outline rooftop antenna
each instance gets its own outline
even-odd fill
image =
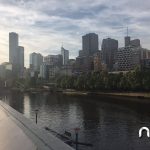
[[[129,30],[128,32],[128,26],[127,29],[127,36],[128,38],[128,34]]]
[[[62,48],[63,46],[63,41],[62,43]]]

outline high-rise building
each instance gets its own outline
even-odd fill
[[[18,62],[19,64],[19,71],[20,77],[23,77],[24,71],[24,47],[20,46],[18,48],[18,52],[19,58],[18,56],[19,60]]]
[[[114,39],[108,38],[107,39],[103,39],[102,44],[102,53],[103,61],[107,66],[108,71],[112,71],[113,67],[113,66],[115,63],[116,57],[116,53],[118,49],[118,41]]]
[[[141,59],[150,59],[150,50],[142,48],[141,49]]]
[[[102,54],[100,50],[99,52],[95,53],[93,57],[94,67],[94,71],[97,72],[101,71],[102,69]]]
[[[10,33],[9,34],[9,63],[13,64],[12,65],[12,69],[13,75],[15,77],[23,77],[24,65],[24,47],[20,46],[19,45],[18,34],[13,32],[12,32]]]
[[[130,41],[130,45],[134,47],[141,47],[140,40],[139,39],[135,39]]]
[[[61,53],[63,60],[63,65],[67,65],[69,58],[69,51],[65,49],[62,47],[61,48]]]
[[[93,56],[85,56],[81,57],[77,57],[76,59],[75,68],[76,72],[87,72],[85,73],[90,72],[94,70],[94,67]]]
[[[140,41],[139,39],[135,39],[131,40],[130,36],[126,36],[125,39],[125,47],[131,46],[134,47],[140,47],[141,46]]]
[[[30,56],[30,68],[32,71],[39,72],[40,70],[40,65],[42,65],[43,61],[43,56],[39,53],[31,53]]]
[[[62,66],[63,61],[62,56],[63,55],[58,54],[60,55],[49,55],[45,57],[44,56],[44,61],[40,68],[40,77],[47,80],[52,78],[56,76],[56,74],[58,74],[60,69]]]
[[[128,46],[128,47],[119,48],[117,52],[117,62],[116,60],[117,66],[117,70],[120,71],[128,71],[133,69],[132,58],[133,60],[132,53],[132,48]]]
[[[0,77],[3,79],[10,79],[12,75],[12,64],[8,62],[5,62],[1,64],[0,67]]]
[[[18,34],[13,32],[9,33],[9,62],[13,64],[14,65],[18,64]]]
[[[19,67],[18,60],[19,56],[18,51],[18,34],[13,32],[9,33],[9,61],[12,65],[13,69],[13,74],[14,76],[18,76]]]
[[[47,64],[55,66],[61,67],[62,65],[63,60],[62,55],[49,55],[45,57],[44,58],[44,62]]]
[[[136,67],[138,67],[136,66],[140,67],[140,63],[143,62],[145,62],[146,58],[147,60],[150,59],[146,56],[148,56],[148,53],[150,53],[150,51],[146,49],[139,47],[129,46],[127,47],[119,48],[117,54],[117,61],[116,61],[118,66],[118,70],[121,71],[127,71],[132,70]]]
[[[147,70],[148,69],[149,71],[150,67],[150,59],[144,59],[142,60],[141,61],[141,69],[143,70]]]
[[[83,55],[86,56],[91,56],[92,55],[99,50],[99,48],[98,35],[94,33],[90,33],[88,34],[87,34],[83,36],[82,37],[82,45]]]
[[[39,77],[41,77],[43,79],[48,80],[49,78],[49,65],[45,63],[43,63],[40,67],[40,72]]]
[[[125,39],[125,47],[130,46],[130,40],[131,42],[130,36],[126,36]]]
[[[150,51],[141,47],[140,40],[138,39],[131,40],[129,36],[125,37],[125,47],[119,48],[117,52],[116,62],[114,66],[115,67],[117,71],[127,71],[132,70],[136,67],[140,67],[141,65],[141,69],[146,63],[147,66],[145,59],[149,59],[150,57]]]

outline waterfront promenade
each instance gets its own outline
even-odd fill
[[[36,124],[24,117],[23,115],[16,111],[12,108],[4,103],[5,102],[0,101],[0,150],[73,150],[73,149],[49,133],[48,133],[43,129],[38,128]]]

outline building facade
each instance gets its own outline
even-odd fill
[[[94,33],[91,33],[87,34],[83,36],[82,37],[82,50],[84,50],[79,52],[81,53],[85,56],[91,56],[92,55],[99,50],[99,46],[98,35]]]
[[[102,65],[102,52],[100,51],[96,53],[95,53],[93,57],[94,69],[95,72],[98,72],[103,70]]]
[[[141,60],[141,69],[144,70],[150,70],[150,59],[145,59]]]
[[[9,62],[12,63],[13,66],[18,64],[18,34],[13,32],[9,33]]]
[[[58,75],[60,71],[63,64],[63,60],[62,55],[49,55],[45,57],[44,56],[44,61],[40,67],[40,73],[39,77],[40,77],[45,80],[54,79],[52,78],[56,77],[57,73]]]
[[[39,53],[31,53],[30,56],[30,69],[35,72],[39,72],[40,70],[40,66],[42,65],[43,61],[43,56]]]
[[[19,45],[19,41],[18,34],[13,32],[12,32],[10,33],[9,34],[9,63],[13,64],[12,65],[12,73],[13,77],[17,77],[21,78],[23,77],[24,63],[24,47],[20,46]]]
[[[44,58],[44,62],[50,65],[52,65],[60,67],[63,65],[63,59],[62,55],[49,55],[45,57]]]
[[[18,45],[18,34],[13,32],[12,32],[10,33],[9,34],[9,61],[12,65],[13,69],[13,77],[17,77],[18,76],[19,68],[19,60]]]
[[[19,67],[19,76],[23,78],[24,74],[24,47],[20,46],[18,46],[18,50],[19,60],[18,59]]]
[[[117,61],[118,71],[127,71],[132,70],[136,67],[140,67],[141,63],[141,59],[142,60],[146,59],[147,57],[145,58],[146,54],[145,56],[145,50],[144,48],[138,47],[129,46],[127,47],[119,48],[117,54]],[[147,50],[146,52],[148,53],[149,51],[150,53],[150,51]],[[143,54],[144,52],[144,56]]]
[[[143,48],[141,48],[141,59],[150,59],[150,50]]]
[[[9,79],[11,79],[12,75],[12,64],[8,62],[5,62],[1,64],[0,67],[0,78],[8,80]]]
[[[90,72],[94,70],[94,67],[93,56],[86,56],[82,57],[77,57],[76,59],[75,68],[76,72],[82,73],[83,71],[85,73]]]
[[[61,53],[63,61],[63,65],[67,65],[69,58],[69,50],[67,50],[62,47],[61,48]]]
[[[126,47],[128,46],[121,48],[118,49],[117,54],[117,70],[120,71],[128,71],[133,69],[132,60],[132,48],[130,47]]]
[[[133,39],[132,41],[130,36],[126,36],[125,39],[125,47],[131,46],[134,47],[141,47],[140,40],[138,39]]]
[[[108,38],[107,39],[103,39],[102,44],[102,55],[103,61],[107,66],[108,71],[112,71],[113,70],[113,66],[115,63],[116,59],[116,55],[118,48],[118,41],[114,39]]]

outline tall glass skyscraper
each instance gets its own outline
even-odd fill
[[[36,52],[30,54],[30,63],[29,61],[30,65],[30,69],[32,69],[32,71],[36,71],[39,72],[40,70],[40,66],[42,65],[43,61],[43,56],[39,53],[34,53]]]
[[[12,69],[14,77],[21,77],[23,76],[24,64],[24,47],[20,46],[19,45],[18,34],[13,32],[9,33],[9,61],[12,65]]]
[[[67,65],[67,64],[69,60],[69,51],[65,49],[62,47],[61,48],[61,53],[63,60],[63,65]]]
[[[9,33],[9,62],[12,63],[13,66],[18,64],[18,34],[13,32]]]

